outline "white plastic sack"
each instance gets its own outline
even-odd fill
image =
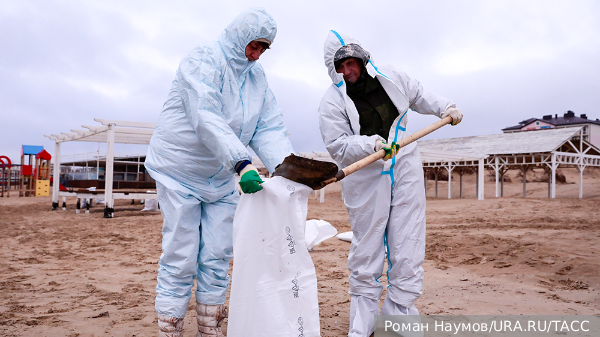
[[[227,332],[229,337],[266,336],[280,337],[285,336],[320,336],[320,325],[316,275],[313,263],[305,244],[304,234],[306,223],[308,197],[313,190],[309,187],[281,177],[274,177],[263,183],[263,190],[253,194],[243,194],[236,211],[233,226],[233,237],[234,257]]]
[[[353,233],[354,232],[351,231],[347,232],[341,233],[337,235],[337,238],[341,240],[351,242],[353,237]]]
[[[337,234],[337,230],[329,222],[322,220],[306,220],[305,237],[305,243],[308,250],[311,251],[315,246],[323,241],[332,237]]]
[[[144,199],[144,205],[145,205],[142,211],[159,211],[158,204],[158,200],[156,199]]]
[[[159,211],[158,203],[158,199],[144,199],[144,205],[145,205],[142,211]],[[147,191],[147,193],[156,193],[152,191],[151,191]]]

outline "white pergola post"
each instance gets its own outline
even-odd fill
[[[494,165],[493,167],[495,171],[495,182],[496,194],[496,198],[498,198],[500,194],[499,187],[499,168],[500,170],[499,162],[499,158],[495,156]]]
[[[579,172],[579,197],[580,199],[583,198],[583,172],[587,165],[584,164],[584,161],[583,154],[580,154],[580,157],[576,159],[578,159],[578,163],[576,166]]]
[[[545,169],[546,174],[547,172],[548,178],[547,184],[548,194],[548,198],[551,198],[551,176],[551,169],[548,165]]]
[[[105,205],[104,218],[112,218],[114,211],[114,202],[112,193],[113,191],[113,180],[114,158],[114,141],[115,135],[114,124],[109,124],[107,134],[107,155],[106,162],[105,185]]]
[[[447,168],[448,176],[448,199],[451,199],[451,177],[452,169]]]
[[[585,165],[579,165],[577,166],[579,173],[579,197],[580,199],[583,198],[583,172],[585,168]]]
[[[448,164],[444,166],[448,173],[448,199],[451,199],[451,178],[452,172],[455,167],[455,165],[452,165],[452,162],[448,162]]]
[[[551,198],[556,198],[556,169],[557,165],[556,160],[556,153],[552,153],[551,160]]]
[[[475,191],[476,193],[476,198],[480,197],[479,196],[479,169],[477,169],[476,174],[476,184],[475,188],[476,187]]]
[[[437,199],[438,195],[438,173],[439,171],[437,167],[436,167],[434,172],[435,174],[435,196]]]
[[[320,188],[320,203],[324,203],[325,199],[325,188],[324,186],[321,190]]]
[[[583,170],[585,169],[586,165],[584,165],[583,150],[583,129],[581,129],[580,132],[580,140],[579,157],[579,161],[577,166],[579,171],[579,198],[581,199],[583,196]]]
[[[54,160],[53,177],[52,200],[52,210],[56,210],[58,207],[60,180],[60,159],[61,143],[56,141],[55,142]]]
[[[481,158],[479,159],[478,168],[478,200],[484,200],[484,160],[485,159]]]

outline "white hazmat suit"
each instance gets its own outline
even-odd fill
[[[416,142],[400,149],[396,156],[386,161],[380,160],[342,179],[342,191],[352,228],[353,237],[348,260],[348,266],[351,273],[349,282],[351,299],[350,326],[349,336],[369,336],[374,330],[374,316],[379,314],[378,304],[383,288],[379,280],[382,275],[386,250],[388,254],[388,288],[382,311],[382,315],[419,314],[413,303],[421,296],[424,271],[422,267],[425,250],[425,198],[423,170]],[[344,45],[351,43],[361,45],[358,41],[348,36],[332,31],[327,36],[324,47],[324,59],[333,83],[324,96],[319,107],[321,135],[328,151],[341,169],[373,153],[376,141],[396,142],[410,135],[406,130],[409,109],[425,114],[432,114],[440,117],[447,109],[456,106],[451,101],[424,91],[418,81],[410,78],[403,72],[387,67],[377,68],[370,59],[366,66],[369,76],[377,78],[399,113],[390,129],[388,138],[384,140],[377,134],[370,136],[360,134],[359,114],[352,100],[346,93],[346,85],[342,74],[336,72],[334,65],[334,55]]]
[[[239,196],[235,188],[234,167],[238,162],[251,159],[247,146],[253,149],[271,173],[293,150],[284,126],[281,112],[268,85],[263,68],[255,61],[249,61],[245,54],[245,48],[252,40],[265,39],[273,43],[276,33],[276,23],[264,9],[254,8],[242,13],[224,30],[217,41],[198,46],[181,61],[149,147],[145,166],[156,181],[159,202],[164,221],[163,227],[162,254],[160,258],[155,309],[159,315],[183,319],[186,313],[193,283],[197,277],[196,302],[213,305],[224,303],[229,282],[228,270],[232,252],[232,223]]]

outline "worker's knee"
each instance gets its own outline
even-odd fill
[[[362,296],[374,300],[378,301],[381,297],[383,287],[374,277],[370,280],[361,279],[353,278],[351,275],[349,285],[350,290],[349,294],[353,296]]]
[[[386,297],[393,302],[408,308],[412,306],[415,302],[422,294],[422,279],[409,284],[393,284],[392,281],[387,289],[387,293]]]

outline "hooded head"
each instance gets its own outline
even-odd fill
[[[366,51],[358,44],[350,43],[352,44],[347,44],[338,49],[334,56],[334,66],[337,70],[341,64],[348,58],[355,58],[359,59],[363,67],[367,65],[367,63],[370,58],[370,54]]]
[[[273,42],[277,32],[276,24],[272,17],[266,12],[264,8],[258,8],[254,7],[243,12],[234,19],[225,29],[220,36],[218,40],[227,60],[230,65],[238,74],[246,68],[250,62],[245,54],[245,48],[252,40],[259,40],[262,42],[268,41],[268,45]]]
[[[324,46],[324,60],[330,76],[334,84],[336,84],[339,88],[343,83],[343,75],[336,72],[336,65],[342,62],[349,57],[354,57],[361,60],[363,65],[366,65],[370,58],[370,54],[362,48],[359,41],[347,35],[338,33],[338,32],[331,30],[326,38]]]

